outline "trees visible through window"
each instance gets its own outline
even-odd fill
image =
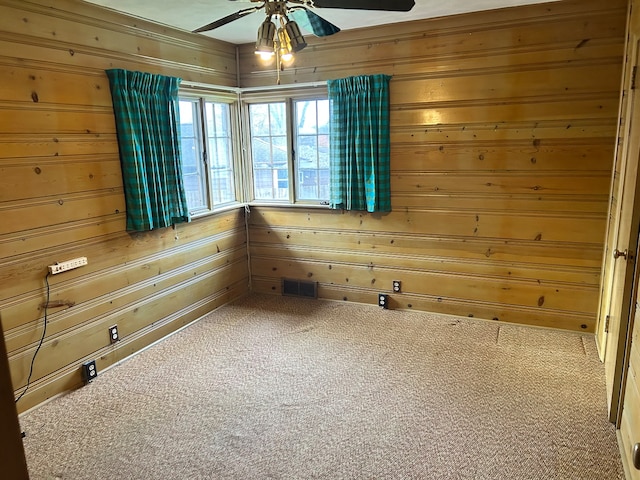
[[[182,166],[187,201],[191,214],[198,215],[241,202],[256,202],[294,204],[329,204],[329,102],[324,89],[315,88],[299,92],[259,92],[243,94],[242,115],[238,107],[239,97],[236,92],[220,93],[201,92],[197,88],[183,91],[179,98]],[[244,131],[238,126],[244,123]]]
[[[301,202],[311,203],[328,201],[329,196],[329,104],[327,98],[315,99],[288,99],[284,101],[261,103],[248,103],[251,144],[251,160],[253,179],[253,200],[262,201]]]
[[[287,128],[286,104],[282,102],[268,103],[253,104],[249,105],[251,132],[251,145],[254,187],[254,198],[258,200],[287,200],[289,196],[289,154]]]
[[[295,137],[296,200],[325,200],[329,198],[329,100],[302,100],[294,102],[296,123]]]

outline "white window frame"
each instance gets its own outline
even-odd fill
[[[328,93],[326,85],[305,87],[288,90],[248,91],[243,91],[242,98],[242,114],[245,161],[245,176],[247,180],[246,190],[247,202],[253,205],[296,206],[328,208],[329,199],[296,200],[296,178],[297,172],[295,158],[294,106],[294,100],[328,100]],[[286,107],[287,123],[287,139],[288,191],[288,198],[283,200],[271,199],[255,199],[254,194],[254,184],[251,128],[249,110],[250,104],[278,103],[283,101]]]
[[[204,175],[206,206],[202,208],[190,209],[190,213],[193,218],[208,215],[243,205],[245,201],[243,178],[243,168],[241,142],[241,131],[239,121],[239,101],[238,94],[234,92],[212,91],[208,89],[193,87],[181,87],[178,95],[179,101],[183,100],[196,102],[198,106],[198,125],[194,127],[201,158]],[[228,104],[230,110],[231,148],[233,175],[233,185],[235,193],[235,200],[219,204],[214,203],[213,198],[210,165],[208,150],[209,146],[206,128],[205,105],[208,102]]]

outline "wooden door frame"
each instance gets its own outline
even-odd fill
[[[640,96],[636,90],[634,76],[640,62],[640,10],[632,4],[640,0],[630,0],[628,6],[626,45],[624,51],[625,59],[622,78],[618,133],[611,187],[613,194],[616,183],[616,171],[619,170],[617,204],[615,211],[610,205],[602,272],[603,276],[600,303],[598,309],[598,322],[596,338],[601,359],[605,362],[605,370],[607,374],[607,398],[610,421],[619,426],[621,417],[628,358],[630,326],[633,322],[636,289],[638,236],[640,229],[640,125]],[[613,259],[613,253],[616,249],[628,251],[626,258]],[[614,286],[621,296],[615,298]],[[617,308],[612,311],[612,304]],[[619,263],[624,261],[624,267]]]
[[[22,436],[20,428],[12,383],[10,375],[7,352],[0,318],[0,425],[3,425],[0,429],[0,462],[8,478],[19,480],[25,480],[29,478],[25,454],[22,441]]]
[[[620,144],[623,127],[627,129],[623,138],[628,139],[629,95],[625,95],[628,79],[630,75],[629,69],[631,28],[633,0],[629,0],[627,10],[627,23],[625,31],[624,61],[620,84],[620,96],[618,114],[618,124],[616,134],[616,143],[614,151],[614,160],[611,174],[609,207],[607,213],[607,226],[605,234],[601,274],[601,283],[597,315],[596,334],[595,338],[598,353],[601,361],[605,363],[607,352],[608,338],[609,314],[611,303],[611,295],[613,288],[613,275],[615,268],[615,263],[612,257],[613,251],[617,246],[619,238],[619,222],[614,224],[611,218],[616,212],[612,201],[617,181],[623,187],[624,179],[622,170],[619,180],[616,176],[616,170],[620,158],[626,156],[628,144]],[[617,208],[621,208],[621,202],[619,202]],[[621,187],[618,192],[623,192]],[[623,118],[628,121],[623,122]]]

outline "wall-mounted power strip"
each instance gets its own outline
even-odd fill
[[[51,274],[57,274],[62,272],[80,267],[88,264],[87,257],[79,257],[66,261],[57,263],[53,265],[48,266],[49,272]]]

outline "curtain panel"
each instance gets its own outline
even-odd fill
[[[390,144],[389,121],[389,86],[390,76],[379,74],[367,76],[358,76],[328,81],[328,95],[330,103],[330,208],[374,212],[391,212],[390,187]]]
[[[183,180],[180,144],[178,91],[180,78],[117,69],[105,70],[109,79],[115,116],[127,211],[127,230],[144,231],[171,226],[176,223],[190,221]]]

